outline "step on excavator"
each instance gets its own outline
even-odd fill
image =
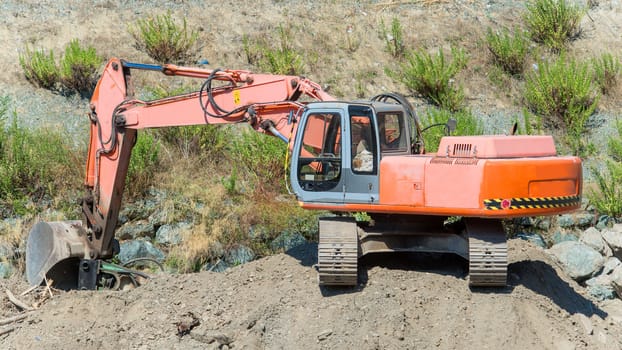
[[[133,271],[104,262],[120,251],[115,234],[130,157],[139,130],[150,128],[245,123],[258,132],[282,139],[290,151],[290,187],[302,208],[346,214],[364,212],[372,219],[366,223],[357,222],[351,214],[320,218],[317,269],[319,285],[357,285],[358,260],[363,256],[380,252],[428,252],[457,254],[468,261],[470,286],[505,286],[507,278],[507,244],[501,220],[516,217],[554,215],[575,210],[581,205],[582,165],[578,157],[558,156],[552,136],[498,135],[476,136],[446,136],[441,139],[437,152],[427,153],[422,135],[423,130],[411,105],[402,95],[391,93],[381,94],[365,101],[338,101],[309,79],[297,76],[258,74],[242,70],[229,70],[131,63],[113,57],[106,65],[92,96],[89,115],[90,139],[86,163],[85,194],[81,201],[82,221],[38,222],[29,233],[26,256],[26,273],[29,283],[37,285],[48,279],[67,288],[90,289],[118,286],[129,281],[138,285]],[[201,79],[200,91],[150,101],[141,101],[134,96],[131,71],[150,70],[173,76]]]

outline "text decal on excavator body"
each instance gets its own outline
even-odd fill
[[[579,204],[581,200],[581,196],[559,196],[555,197],[524,197],[505,199],[487,199],[483,201],[486,210],[514,209],[527,209],[554,208],[572,206]]]
[[[234,104],[239,105],[241,100],[240,97],[240,91],[238,90],[234,90],[233,93]]]

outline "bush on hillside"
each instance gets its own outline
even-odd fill
[[[151,58],[160,63],[184,63],[192,56],[194,47],[198,39],[198,32],[193,30],[188,30],[185,17],[181,25],[177,24],[174,20],[172,15],[169,11],[167,14],[160,15],[144,19],[137,20],[134,24],[129,26],[128,30],[135,40],[135,45],[137,49],[145,51]]]
[[[489,28],[487,32],[486,38],[488,49],[491,54],[494,63],[510,75],[520,75],[523,73],[526,56],[528,52],[528,42],[525,33],[515,28],[512,36],[506,28],[502,33],[494,32]]]
[[[404,83],[408,89],[421,95],[427,100],[443,109],[452,111],[456,111],[462,108],[464,97],[462,87],[455,83],[455,77],[466,65],[468,59],[466,53],[461,49],[451,48],[451,59],[446,59],[443,49],[439,49],[437,54],[433,55],[423,49],[412,51],[405,56],[406,62],[400,64],[397,70],[393,70],[387,69],[387,74],[394,79]]]
[[[280,25],[277,30],[277,39],[275,45],[268,38],[264,38],[254,41],[246,34],[243,38],[243,45],[249,64],[257,65],[262,72],[287,75],[302,75],[304,68],[303,56],[295,50],[292,43],[292,33],[290,28]]]
[[[96,52],[95,48],[91,46],[85,47],[81,46],[77,39],[74,39],[66,46],[64,55],[60,61],[60,76],[61,82],[64,86],[81,94],[89,97],[96,85],[98,77],[97,72],[103,60]]]
[[[597,106],[600,96],[592,83],[592,77],[589,70],[588,64],[567,58],[563,55],[551,63],[543,61],[538,64],[537,69],[527,74],[524,95],[527,106],[532,112],[542,117],[544,126],[553,129],[559,129],[568,134],[568,142],[575,154],[580,154],[583,147],[582,135],[585,131],[586,122]]]
[[[611,217],[618,218],[622,217],[622,124],[622,120],[617,120],[617,136],[610,138],[608,144],[608,152],[611,159],[606,162],[605,171],[592,167],[591,171],[595,178],[599,190],[592,190],[588,192],[588,197],[599,213],[608,215]]]
[[[617,85],[622,66],[619,59],[610,53],[604,53],[598,58],[593,59],[592,61],[594,72],[594,79],[603,94],[610,94]]]
[[[48,53],[41,49],[32,51],[30,48],[26,47],[25,52],[19,55],[19,61],[24,73],[26,79],[34,85],[40,87],[47,89],[54,89],[60,78],[60,73],[52,50]]]
[[[574,4],[570,4],[565,0],[531,0],[526,3],[527,13],[523,16],[532,39],[536,42],[544,44],[552,50],[558,52],[564,49],[569,41],[576,39],[581,33],[580,23],[585,11],[585,10]]]

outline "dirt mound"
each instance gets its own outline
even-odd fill
[[[117,292],[64,292],[56,295],[18,324],[16,330],[0,338],[3,348],[13,349],[40,348],[85,349],[145,348],[182,349],[228,348],[249,349],[335,349],[430,349],[617,349],[622,347],[621,328],[606,311],[576,291],[581,289],[571,280],[564,277],[543,251],[519,240],[510,240],[509,287],[501,289],[469,289],[465,262],[451,256],[423,255],[404,255],[381,260],[382,266],[372,259],[366,260],[359,276],[362,283],[355,289],[323,288],[317,287],[317,273],[311,265],[315,258],[315,246],[311,244],[290,252],[262,259],[219,273],[207,272],[183,275],[159,274],[139,289]],[[7,300],[2,300],[2,316],[7,317],[18,313]],[[11,280],[12,288],[26,288],[23,281]]]

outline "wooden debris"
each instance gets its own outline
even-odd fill
[[[0,329],[0,335],[3,335],[11,332],[15,330],[15,326],[11,326],[9,327],[4,329]]]
[[[4,325],[18,321],[28,317],[29,313],[26,313],[3,319],[0,320],[0,325]]]
[[[34,309],[23,302],[16,298],[10,290],[6,289],[6,293],[9,299],[14,305],[23,310],[29,311],[33,311]]]

